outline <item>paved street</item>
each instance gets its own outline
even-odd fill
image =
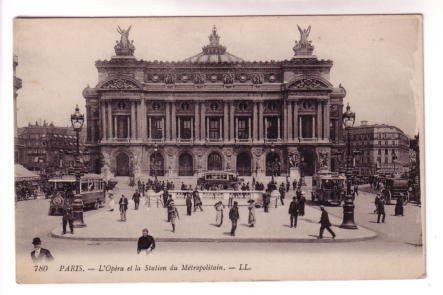
[[[215,261],[220,258],[227,262],[229,257],[246,258],[254,253],[256,259],[262,255],[271,261],[280,261],[284,264],[291,259],[304,268],[293,270],[295,276],[305,279],[314,279],[320,265],[322,269],[346,262],[346,271],[352,270],[352,277],[361,278],[375,277],[384,271],[399,268],[395,273],[410,277],[416,277],[421,276],[410,265],[423,264],[423,247],[418,246],[420,235],[419,212],[420,208],[414,205],[406,205],[405,210],[405,217],[399,217],[391,216],[394,206],[387,206],[386,224],[373,223],[377,216],[373,213],[373,194],[362,192],[356,200],[356,219],[357,223],[378,233],[377,237],[366,241],[319,243],[272,243],[268,242],[262,243],[158,242],[155,252],[151,254],[149,260],[161,261],[167,259],[190,257],[194,254],[211,254]],[[47,216],[48,200],[34,200],[16,203],[17,251],[20,263],[29,263],[29,253],[32,249],[31,241],[34,236],[42,237],[44,247],[49,248],[55,257],[62,257],[68,261],[78,262],[85,259],[89,261],[91,257],[108,260],[105,255],[117,256],[133,253],[136,261],[141,259],[135,253],[136,245],[135,241],[90,241],[59,239],[51,237],[49,233],[56,227],[61,228],[61,216]],[[91,222],[95,218],[108,213],[105,208],[101,208],[98,212],[93,210],[85,213],[85,222]],[[338,220],[331,215],[341,216],[342,207],[327,207],[333,220]],[[327,274],[325,278],[340,278],[340,272],[335,271]],[[317,212],[316,208],[307,208],[307,212]],[[220,257],[212,255],[214,253],[226,253]],[[207,211],[214,208],[206,207]],[[286,210],[281,214],[286,216]],[[119,222],[113,218],[116,225]],[[197,263],[199,259],[191,261]],[[111,222],[110,227],[115,226]],[[144,226],[140,225],[137,230]]]

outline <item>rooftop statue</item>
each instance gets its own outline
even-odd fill
[[[298,24],[297,26],[300,33],[300,39],[299,41],[295,41],[295,45],[293,48],[295,55],[295,56],[306,55],[312,55],[313,49],[314,51],[314,46],[310,43],[313,41],[308,40],[309,34],[310,34],[311,26],[310,27],[309,25],[307,29],[302,29]]]
[[[120,41],[116,41],[116,44],[114,48],[117,56],[132,56],[135,50],[135,48],[133,44],[133,40],[129,41],[129,33],[132,26],[131,24],[128,29],[124,30],[125,29],[121,29],[118,25],[117,31],[121,36]]]

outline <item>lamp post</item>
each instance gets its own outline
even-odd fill
[[[353,198],[351,193],[352,179],[353,175],[352,168],[352,160],[350,138],[350,131],[355,121],[355,113],[351,112],[350,107],[348,102],[345,112],[342,117],[344,126],[347,133],[346,154],[346,192],[345,201],[343,207],[343,221],[339,228],[350,229],[357,229],[357,226],[354,221],[354,207]]]
[[[86,225],[83,219],[83,213],[84,205],[80,193],[80,180],[81,176],[80,163],[80,159],[79,134],[82,129],[84,122],[84,115],[80,113],[78,105],[76,105],[75,112],[71,116],[71,123],[73,128],[76,133],[76,144],[75,163],[75,167],[74,172],[75,170],[76,189],[76,193],[74,197],[75,199],[73,203],[74,223],[74,227],[85,227]]]

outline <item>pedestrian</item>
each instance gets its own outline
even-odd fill
[[[397,198],[395,208],[395,216],[400,216],[398,215],[404,216],[404,195],[402,192]]]
[[[305,204],[306,200],[305,196],[305,192],[301,192],[300,196],[301,197],[297,199],[298,201],[298,215],[300,216],[304,216],[305,214]]]
[[[112,193],[110,193],[108,197],[109,197],[109,203],[108,201],[109,211],[114,211],[115,207],[115,201]]]
[[[382,223],[386,222],[385,221],[385,202],[384,198],[380,198],[378,202],[377,203],[377,215],[378,213],[377,219],[377,223],[380,223],[380,217],[382,217]]]
[[[359,188],[357,184],[355,184],[353,190],[354,188],[354,192],[355,196],[358,196],[359,194]]]
[[[136,190],[132,197],[132,199],[134,202],[134,209],[137,210],[138,210],[140,201],[140,196],[141,198],[139,191],[140,190]]]
[[[141,251],[143,251],[147,254],[155,249],[155,241],[153,237],[149,235],[149,232],[147,228],[144,228],[142,231],[142,236],[138,239],[137,248],[137,254],[140,254]]]
[[[30,253],[32,261],[35,263],[48,262],[54,260],[54,259],[51,253],[48,249],[42,248],[41,245],[42,243],[40,238],[38,237],[34,237],[32,243],[34,247],[34,250]]]
[[[286,191],[285,188],[284,184],[282,183],[280,186],[279,190],[280,196],[280,201],[282,206],[284,206],[284,200]]]
[[[380,196],[379,193],[377,193],[375,198],[374,201],[375,208],[373,212],[375,215],[377,212],[378,208],[378,204],[380,200]]]
[[[201,199],[199,195],[199,192],[195,189],[193,192],[194,209],[194,211],[195,213],[198,207],[201,211],[203,211],[202,207],[202,203]]]
[[[192,212],[192,196],[190,192],[187,192],[186,195],[186,201],[187,215],[190,216],[191,216]]]
[[[239,202],[235,201],[232,208],[231,208],[229,213],[229,217],[231,221],[232,225],[230,234],[232,235],[230,236],[235,236],[235,233],[237,226],[238,219],[240,218],[239,213],[238,207],[238,203]]]
[[[248,206],[248,221],[249,227],[254,227],[256,221],[255,208],[255,201],[253,199],[249,199],[251,200],[248,200],[249,205]]]
[[[141,187],[142,190],[142,194],[144,198],[145,195],[145,190],[146,186],[144,180],[142,183],[142,189]]]
[[[172,195],[168,195],[167,199],[165,203],[166,210],[167,214],[167,222],[170,222],[171,221],[171,217],[170,213],[171,209],[171,204],[173,204],[173,202]]]
[[[166,208],[167,208],[167,203],[166,205],[169,196],[167,195],[169,195],[167,190],[164,190],[162,195],[163,201],[163,207]]]
[[[73,225],[74,216],[73,215],[73,209],[69,203],[63,207],[63,214],[62,221],[63,235],[66,234],[66,227],[68,223],[69,225],[69,226],[71,234],[74,234]]]
[[[214,207],[216,211],[216,226],[221,227],[221,226],[223,222],[224,209],[224,205],[223,205],[222,201],[217,201],[219,202],[215,203]]]
[[[328,214],[324,207],[325,206],[320,206],[321,212],[321,218],[319,222],[321,224],[318,239],[322,239],[323,237],[323,233],[325,229],[332,235],[332,239],[335,239],[336,235],[332,230],[330,227],[331,227],[331,223],[330,223]]]
[[[293,188],[293,190],[297,190],[297,181],[295,178],[292,184]]]
[[[298,211],[298,203],[296,197],[293,197],[293,199],[291,203],[290,204],[288,212],[290,216],[290,227],[297,227]]]
[[[179,219],[179,214],[177,209],[173,201],[171,201],[169,205],[168,210],[169,214],[167,215],[169,216],[172,227],[172,232],[175,232],[176,220],[178,217]]]
[[[269,208],[270,202],[271,197],[269,192],[265,192],[263,195],[263,204],[264,212],[269,212]]]
[[[128,200],[125,195],[122,195],[119,201],[119,208],[121,217],[121,221],[126,221],[126,212],[128,208]]]

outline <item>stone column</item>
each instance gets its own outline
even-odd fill
[[[235,131],[234,138],[237,142],[239,135],[239,119],[237,116],[234,121],[235,121]]]
[[[223,130],[222,122],[222,118],[220,116],[219,121],[219,139],[222,140],[223,138],[222,130]]]
[[[194,140],[194,118],[190,118],[191,132],[191,140]]]
[[[107,129],[108,139],[114,138],[113,137],[113,129],[112,107],[111,102],[107,102],[107,107],[108,111],[107,112],[108,120],[108,124]]]
[[[165,140],[166,140],[166,131],[167,133],[165,126],[167,123],[165,125],[165,118],[163,117],[161,118],[162,134],[162,139]]]
[[[201,130],[200,132],[200,136],[203,141],[204,141],[207,139],[206,132],[206,106],[204,102],[203,101],[200,105],[200,120],[201,118],[200,125]]]
[[[324,105],[324,128],[323,135],[324,133],[324,138],[329,141],[330,137],[330,104],[329,99]],[[336,129],[336,132],[338,132],[338,129]]]
[[[299,138],[303,138],[302,125],[302,118],[301,116],[297,117],[299,118],[299,132],[298,130],[299,134]]]
[[[261,101],[259,102],[258,117],[258,128],[259,140],[263,141],[264,140],[264,136],[263,125],[264,124],[263,119],[263,111],[264,113],[263,106],[263,102]]]
[[[258,118],[257,103],[255,102],[253,102],[253,141],[257,141],[258,139]]]
[[[252,129],[251,126],[252,128],[251,123],[251,117],[248,117],[248,139],[250,142],[252,138],[251,129]]]
[[[235,140],[235,135],[236,137],[235,130],[234,122],[235,118],[235,109],[234,102],[230,102],[230,140],[233,141]]]
[[[268,133],[267,135],[268,125],[268,119],[266,116],[264,119],[264,133],[263,140],[266,140],[268,136],[267,137]]]
[[[281,115],[283,126],[283,140],[287,141],[288,137],[288,118],[287,114],[288,104],[286,100],[284,100],[283,106],[283,110],[281,111]],[[279,136],[278,136],[279,138],[281,137]],[[280,131],[280,128],[279,129]]]
[[[194,107],[194,118],[193,123],[191,127],[194,131],[194,137],[191,139],[199,141],[200,136],[200,128],[197,128],[198,122],[200,122],[199,117],[200,113],[199,112],[199,103],[197,102],[195,102]]]
[[[177,139],[180,140],[181,138],[180,129],[181,117],[177,117]]]
[[[278,134],[277,138],[280,139],[281,139],[281,117],[279,117],[277,118],[278,130]]]
[[[318,102],[317,105],[317,138],[321,139],[323,137],[322,132],[322,102]]]
[[[145,101],[143,98],[140,103],[140,109],[139,118],[141,126],[140,130],[141,130],[139,137],[141,137],[141,139],[146,140],[147,138],[147,121],[146,106]]]
[[[165,118],[165,127],[164,137],[165,141],[170,141],[171,139],[171,124],[170,107],[170,102],[166,102],[165,107],[165,113],[166,111]]]
[[[298,108],[298,101],[294,102],[293,116],[294,126],[294,139],[301,137],[299,130],[299,125]]]
[[[315,131],[316,127],[315,120],[315,116],[312,116],[312,138],[315,138]]]
[[[176,128],[177,124],[176,109],[176,105],[174,100],[172,103],[171,101],[171,125],[172,123],[171,130],[171,137],[172,141],[176,141],[176,135],[177,137]]]
[[[118,129],[117,120],[117,116],[113,116],[113,120],[114,124],[112,128],[111,135],[112,138],[117,138]]]
[[[293,129],[292,110],[292,102],[288,102],[287,107],[287,119],[288,133],[287,140],[288,142],[293,140]]]
[[[135,108],[135,101],[132,101],[131,104],[131,129],[130,138],[135,139],[136,137],[136,120],[135,115],[136,117]]]
[[[106,113],[105,102],[101,101],[101,124],[102,122],[101,140],[105,140],[107,138],[106,121]]]
[[[226,101],[224,104],[224,109],[223,124],[223,128],[224,142],[228,142],[229,140],[229,113],[228,104]]]
[[[148,121],[149,123],[147,127],[148,129],[148,137],[150,141],[151,139],[151,135],[152,137],[151,133],[152,127],[152,120],[150,116],[148,119]]]

